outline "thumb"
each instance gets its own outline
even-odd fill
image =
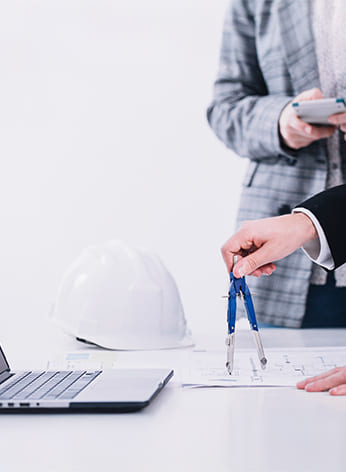
[[[297,98],[301,99],[302,100],[309,100],[322,99],[324,98],[322,93],[320,89],[316,88],[313,88],[299,94]]]
[[[233,269],[233,272],[236,277],[239,278],[249,274],[253,272],[258,268],[268,263],[272,262],[272,258],[270,256],[271,250],[270,252],[270,247],[266,246],[263,246],[254,252],[244,257],[237,263]]]

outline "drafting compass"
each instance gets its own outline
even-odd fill
[[[245,277],[237,278],[234,275],[232,271],[230,274],[230,286],[228,296],[228,309],[227,313],[228,335],[226,339],[227,353],[227,358],[226,367],[230,376],[233,369],[234,357],[235,335],[236,311],[236,300],[237,296],[243,298],[244,303],[251,329],[253,332],[258,354],[262,369],[266,368],[267,360],[264,353],[258,327],[251,295],[245,280]]]

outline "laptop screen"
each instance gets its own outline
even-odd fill
[[[1,348],[0,346],[0,374],[2,374],[4,372],[9,370],[9,366]]]

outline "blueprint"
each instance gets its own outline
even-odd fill
[[[210,351],[196,350],[191,352],[190,361],[184,370],[182,383],[184,387],[206,387],[211,386],[234,387],[258,387],[281,386],[295,386],[297,382],[307,377],[316,375],[339,366],[346,365],[346,347],[321,347],[317,348],[300,348],[266,349],[265,353],[268,361],[266,369],[262,370],[255,350],[238,349],[234,352],[234,370],[230,376],[225,367],[226,351]]]

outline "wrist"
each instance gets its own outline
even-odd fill
[[[297,151],[297,149],[292,146],[287,132],[288,121],[287,116],[288,108],[291,104],[291,101],[282,111],[279,119],[278,126],[278,132],[280,144],[282,148],[287,150],[291,152]]]
[[[280,145],[283,150],[290,153],[298,151],[296,150],[298,149],[294,149],[294,148],[289,146],[289,145],[282,134],[280,128],[280,124],[278,127],[278,132]]]
[[[313,222],[309,217],[309,216],[304,213],[300,212],[295,212],[292,216],[294,217],[296,224],[297,230],[298,228],[301,235],[302,246],[311,241],[318,238],[318,233],[316,228]]]

